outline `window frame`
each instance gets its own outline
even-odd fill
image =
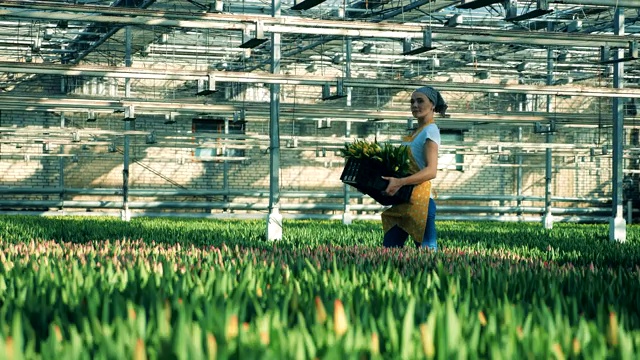
[[[445,153],[447,154],[440,153],[438,161],[439,166],[438,167],[439,170],[447,170],[464,171],[464,155],[455,151],[452,153]],[[464,130],[456,129],[440,129],[441,144],[446,144],[449,142],[464,142]],[[444,159],[446,161],[441,161]]]
[[[245,122],[238,122],[230,121],[226,118],[222,117],[201,117],[192,119],[192,134],[219,134],[240,135],[246,134]],[[245,157],[245,149],[232,148],[228,148],[222,145],[223,139],[218,137],[207,139],[208,138],[201,139],[205,142],[210,141],[219,144],[219,146],[213,147],[199,147],[199,142],[194,138],[196,145],[192,153],[195,159],[201,161],[209,161],[218,159],[224,157]],[[225,128],[229,129],[225,133]]]

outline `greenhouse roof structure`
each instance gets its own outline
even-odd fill
[[[134,83],[131,98],[155,103],[138,107],[162,111],[180,108],[201,113],[203,101],[192,96],[201,93],[197,87],[213,87],[216,82],[259,84],[310,85],[295,92],[298,113],[311,116],[327,104],[317,100],[340,98],[342,87],[406,90],[428,83],[444,91],[486,94],[519,94],[619,98],[633,105],[639,96],[640,63],[638,59],[640,3],[632,0],[525,0],[512,1],[476,0],[330,0],[278,1],[252,0],[230,1],[178,0],[88,0],[10,1],[0,3],[0,105],[9,108],[31,104],[34,109],[93,108],[105,112],[122,105],[116,98],[101,96],[87,102],[76,99],[42,99],[35,85],[42,76],[53,75],[154,80],[153,84]],[[451,121],[465,122],[472,118],[479,121],[529,123],[545,119],[543,114],[515,114],[507,116],[498,110],[487,109],[464,111],[466,99],[457,104],[453,98]],[[406,119],[406,106],[381,102],[371,98],[366,109],[373,103],[385,119]],[[329,115],[339,118],[373,118],[375,114],[358,110],[358,102],[349,102],[341,109],[332,105]],[[594,116],[580,116],[577,108],[562,119],[573,124],[594,124]],[[250,114],[269,111],[265,106],[245,103],[241,106]],[[164,107],[156,103],[162,90],[173,102]],[[217,101],[215,111],[224,111],[229,103]],[[167,91],[168,82],[182,84]],[[375,92],[365,96],[377,97]]]

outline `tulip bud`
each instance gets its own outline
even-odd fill
[[[614,312],[610,312],[609,319],[609,323],[607,331],[607,339],[610,345],[613,346],[617,346],[618,344],[618,321],[615,313]]]
[[[343,304],[338,298],[334,302],[334,312],[333,316],[334,328],[335,333],[339,336],[341,336],[345,334],[348,328],[348,324]]]
[[[239,333],[239,320],[237,315],[232,315],[229,319],[226,330],[226,339],[229,340],[233,339],[237,337]]]
[[[427,324],[424,323],[419,326],[421,342],[422,344],[423,350],[427,359],[432,359],[435,355],[435,349],[433,336],[429,329]]]
[[[486,326],[487,324],[487,320],[483,312],[481,311],[479,311],[478,314],[478,316],[480,323],[482,326]]]
[[[206,343],[208,355],[208,359],[211,360],[215,360],[217,356],[217,343],[214,335],[210,333],[207,333],[207,341]]]
[[[145,346],[143,340],[139,338],[138,338],[136,342],[134,354],[134,360],[145,360],[147,359]]]
[[[316,319],[318,323],[322,324],[326,321],[327,315],[325,308],[322,301],[319,296],[316,296],[315,299],[316,315]]]
[[[371,337],[371,354],[375,356],[380,354],[380,349],[379,338],[378,334],[374,332]]]

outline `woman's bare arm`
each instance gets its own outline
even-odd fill
[[[426,166],[416,173],[403,178],[387,177],[382,177],[385,179],[390,181],[385,192],[392,197],[403,185],[417,185],[429,180],[431,180],[435,178],[437,174],[438,160],[438,144],[431,140],[429,138],[425,143],[424,149],[426,162]]]

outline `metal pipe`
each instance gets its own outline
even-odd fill
[[[268,209],[269,213],[267,218],[266,235],[266,240],[278,240],[282,239],[282,216],[280,213],[280,134],[279,126],[280,118],[280,84],[270,84],[270,115],[269,128],[270,142],[269,153],[270,157],[269,170],[270,174],[269,179],[269,200]],[[281,57],[281,34],[274,31],[271,35],[271,74],[276,75],[280,75]],[[281,16],[281,4],[280,0],[272,0],[272,17],[278,20]]]
[[[176,190],[162,189],[158,190],[150,189],[130,189],[129,196],[134,197],[151,197],[172,196],[176,197],[199,196],[205,197],[210,196],[231,196],[254,197],[269,197],[269,190],[252,190],[248,189],[244,190],[240,189],[234,190]],[[121,196],[123,193],[121,188],[36,188],[0,187],[0,193],[4,195],[42,195],[63,193],[67,195],[92,195],[115,196]],[[342,198],[344,194],[340,192],[286,191],[282,191],[280,197],[296,198],[300,199],[309,198]],[[353,196],[365,196],[360,193]]]
[[[128,209],[142,210],[149,209],[206,209],[227,210],[264,211],[269,210],[269,205],[265,203],[206,202],[174,201],[129,201]],[[62,201],[52,200],[0,200],[0,208],[58,208],[62,210],[72,208],[80,208],[97,210],[114,209],[112,210],[122,209],[125,204],[121,201],[76,201],[66,200]],[[520,213],[535,214],[543,214],[545,209],[541,207],[479,206],[455,206],[439,205],[438,211],[443,215],[448,214],[473,213],[499,213],[504,214],[509,213],[516,214]],[[312,211],[316,210],[341,212],[344,206],[339,203],[322,203],[312,204],[286,203],[281,205],[279,209],[286,211]],[[609,208],[551,208],[552,215],[571,215],[600,214],[605,217],[608,212]],[[384,210],[385,206],[373,205],[352,205],[352,211],[368,211],[378,212]]]
[[[343,182],[343,202],[344,206],[343,211],[343,223],[348,225],[352,223],[353,218],[351,213],[350,196],[350,186]],[[351,70],[353,39],[349,37],[345,40],[347,41],[346,48],[346,57],[345,78],[351,78]],[[352,102],[352,88],[348,86],[347,91],[347,106],[351,106]]]
[[[288,16],[282,17],[274,17],[254,15],[222,14],[187,15],[155,10],[127,9],[128,13],[135,16],[121,16],[121,10],[100,7],[99,13],[112,15],[95,15],[96,11],[87,6],[77,7],[59,4],[53,12],[47,11],[26,10],[18,5],[2,3],[4,9],[0,9],[0,17],[77,21],[78,15],[67,11],[84,12],[82,20],[88,22],[144,26],[157,26],[202,29],[212,29],[242,31],[250,27],[258,20],[264,22],[264,31],[269,33],[322,35],[402,39],[408,38],[419,39],[423,38],[425,26],[416,24],[390,24],[359,21],[345,21],[323,20]],[[540,33],[511,30],[496,30],[462,29],[442,27],[432,27],[433,40],[511,44],[514,43],[543,46],[580,46],[593,48],[599,46],[626,47],[633,37],[622,38],[608,35],[595,35],[578,33],[570,34],[548,32]],[[27,6],[32,9],[37,7]]]
[[[551,208],[551,196],[552,168],[552,161],[553,161],[551,148],[547,148],[545,151],[545,211],[543,225],[546,229],[551,229],[553,225],[553,218]],[[553,66],[554,62],[553,51],[550,46],[547,50],[547,73],[546,84],[549,85],[553,84]],[[552,124],[549,124],[549,128],[545,135],[545,140],[547,144],[552,143]],[[546,107],[546,112],[551,113],[553,109],[551,103],[551,95],[547,95],[546,98],[547,102]],[[551,24],[547,25],[550,29]]]
[[[623,201],[623,146],[624,140],[623,127],[624,119],[622,99],[614,98],[612,105],[613,118],[612,157],[612,199],[609,238],[615,241],[626,242],[626,223],[624,218]],[[624,63],[621,61],[614,62],[613,81],[613,87],[618,89],[623,87],[624,75]],[[624,8],[616,8],[614,20],[614,31],[615,35],[621,36],[625,33],[624,22]],[[624,57],[624,49],[616,49],[614,52],[614,60],[620,60]]]
[[[182,190],[160,189],[129,189],[129,197],[189,197],[234,196],[264,198],[269,196],[268,190],[237,189],[233,190]],[[0,193],[4,195],[41,195],[54,194],[77,195],[122,196],[123,192],[121,188],[60,188],[0,187]],[[484,195],[461,195],[452,194],[448,195],[438,195],[438,201],[479,201],[483,202],[500,201],[519,201],[542,202],[546,198],[537,196]],[[337,199],[345,197],[343,192],[306,191],[281,191],[280,198],[312,199],[331,198]],[[551,202],[576,202],[605,204],[610,202],[610,198],[588,197],[563,197],[553,196]],[[361,192],[350,193],[350,198],[361,198],[366,197]],[[353,210],[359,205],[352,205]]]
[[[216,71],[174,70],[168,73],[160,69],[129,69],[121,67],[98,67],[81,65],[24,63],[0,62],[0,72],[78,76],[89,76],[109,78],[123,78],[173,80],[183,80],[187,81],[205,78],[211,73],[215,74],[215,78],[222,81],[245,83],[261,83],[270,84],[322,86],[327,82],[334,82],[338,79],[334,76],[323,76],[293,75],[239,72]],[[640,98],[640,89],[565,86],[509,84],[433,81],[432,84],[442,91],[466,91],[486,93],[521,93],[539,95],[585,96],[609,97]],[[353,78],[348,78],[344,80],[344,87],[387,88],[411,90],[422,85],[422,81],[389,82],[377,79]],[[113,108],[132,101],[111,99],[98,100],[98,102],[106,102],[99,107]],[[165,111],[171,110],[168,105],[161,106],[161,102],[141,102],[135,103],[141,108],[159,107]],[[193,104],[185,103],[175,103],[173,110],[188,108],[199,106],[203,109],[209,106],[194,102]],[[94,107],[91,100],[60,98],[61,100],[80,103],[79,107]],[[4,94],[0,99],[13,97]],[[64,106],[65,102],[59,102],[59,106]],[[56,97],[43,99],[50,99],[55,102]]]
[[[378,19],[371,20],[374,23],[379,23],[383,21],[394,17],[399,15],[408,13],[409,12],[433,1],[434,0],[416,0],[406,5],[402,6],[395,10],[384,12],[382,16]],[[448,4],[445,6],[449,6],[453,4]]]
[[[145,212],[136,213],[134,212],[131,217],[161,217],[184,218],[225,219],[256,220],[261,220],[265,218],[265,214],[255,213],[218,213],[214,214],[196,213],[169,213],[163,212],[159,213]],[[541,222],[541,217],[501,216],[450,215],[443,215],[438,217],[438,221],[486,221],[509,222]],[[37,216],[44,217],[53,216],[57,217],[62,216],[108,217],[116,217],[120,215],[114,212],[78,212],[56,211],[4,211],[0,210],[0,215]],[[298,214],[282,213],[283,219],[298,219],[333,220],[338,221],[341,215],[331,214]],[[557,217],[556,222],[589,223],[606,222],[609,217],[587,216],[567,216],[565,217]],[[361,214],[353,215],[354,220],[363,221],[380,221],[379,215]]]
[[[444,215],[437,218],[441,221],[488,221],[511,222],[531,222],[538,223],[542,221],[542,217],[531,217],[509,216],[450,216]],[[569,216],[567,217],[558,217],[553,221],[557,222],[584,223],[607,222],[607,217],[589,216]]]
[[[519,198],[522,196],[523,168],[523,156],[519,153],[516,157],[516,162],[518,166],[516,170],[516,195],[518,199],[517,202],[517,206],[521,206],[523,201]],[[518,142],[522,142],[522,136],[523,134],[522,127],[517,127],[517,138]]]
[[[373,22],[378,23],[383,21],[415,9],[432,0],[418,0],[395,11],[389,12],[382,14],[380,18],[371,21]],[[326,37],[322,37],[321,40],[315,42],[304,46],[300,48],[294,49],[284,54],[285,58],[291,58],[307,50],[316,48],[331,41],[336,40],[337,37],[333,36],[328,36]],[[261,67],[264,63],[248,67],[244,67],[245,71],[252,71]],[[362,11],[362,9],[358,9],[348,10],[348,7],[345,11]],[[407,56],[402,56],[406,60],[411,60],[411,57]],[[348,88],[348,95],[352,91]],[[350,97],[348,97],[348,102],[350,102]]]
[[[126,221],[130,220],[129,199],[128,195],[129,187],[129,174],[130,168],[129,164],[130,158],[130,135],[125,135],[123,141],[124,141],[123,160],[123,172],[122,194],[123,198],[122,213],[122,219]],[[130,26],[125,27],[125,67],[131,67],[132,63],[132,31]],[[125,78],[125,98],[129,98],[131,94],[131,85],[130,78]],[[124,121],[124,128],[125,132],[131,130],[131,120]]]
[[[640,3],[636,0],[550,0],[551,3],[565,4],[574,5],[581,5],[600,6],[609,7],[632,8],[640,8]]]
[[[520,197],[512,195],[459,195],[453,194],[449,195],[443,194],[438,194],[437,200],[459,200],[482,201],[516,201],[520,200],[533,201],[543,201],[545,197],[530,197],[522,196]]]
[[[555,208],[555,207],[550,210],[554,216],[554,222],[555,220],[555,215],[583,214],[599,214],[605,217],[610,210],[609,208]]]
[[[533,213],[543,213],[545,208],[541,207],[531,207],[501,206],[470,206],[448,205],[438,205],[438,213],[455,212],[467,212],[508,213],[514,212]]]
[[[34,97],[15,97],[16,99],[3,98],[0,94],[0,103],[3,109],[21,111],[76,112],[83,112],[87,109],[97,109],[111,113],[116,109],[121,109],[125,104],[135,106],[138,110],[138,102],[132,101],[113,103],[97,100],[89,105],[79,102],[75,103],[75,99],[68,99],[68,103],[64,103],[65,99],[56,100],[50,99],[41,99]],[[337,121],[364,122],[375,116],[385,118],[384,122],[406,122],[406,112],[390,110],[381,110],[376,113],[369,111],[337,107],[328,109],[320,106],[305,106],[299,105],[300,109],[296,107],[295,114],[301,117],[317,118],[320,113]],[[553,118],[552,114],[534,117],[526,115],[488,116],[477,114],[453,114],[447,120],[458,126],[463,126],[464,121],[471,123],[482,121],[505,123],[510,123],[515,126],[519,124],[529,124],[535,121],[548,121]],[[179,104],[185,114],[207,112],[232,115],[234,111],[241,109],[243,105],[210,105],[194,104],[191,108],[185,107],[185,104]],[[142,104],[142,110],[136,113],[156,114],[160,112],[172,111],[170,107],[172,103],[160,103],[148,102]],[[254,118],[268,116],[268,106],[248,103],[243,106]],[[590,120],[573,116],[570,121],[581,122],[580,128],[597,127],[597,117],[591,116]],[[95,130],[100,134],[122,135],[124,131],[104,130]],[[283,113],[293,113],[293,105],[284,103],[281,107]],[[30,130],[25,129],[5,128],[9,133],[18,131],[26,133]],[[544,145],[540,146],[551,146],[560,148],[568,144]],[[129,132],[129,133],[147,135],[148,131]],[[475,116],[478,116],[478,120],[470,119]],[[633,129],[633,124],[625,126]],[[589,125],[583,122],[590,122],[594,125]],[[20,104],[17,99],[23,99]],[[183,109],[190,109],[188,112]]]
[[[120,30],[122,29],[122,25],[115,25],[108,28],[106,32],[97,34],[100,35],[99,39],[95,41],[90,41],[88,46],[81,46],[81,50],[75,56],[63,57],[63,63],[68,61],[74,64],[78,63],[88,55],[99,47]],[[72,40],[70,44],[68,44],[68,48],[73,48],[73,45],[78,45],[76,44],[81,43],[82,35],[97,35],[95,34],[80,33],[80,38]],[[152,5],[156,0],[148,0],[137,6],[141,8],[145,9]],[[121,7],[120,3],[114,3],[111,7]]]
[[[574,197],[551,197],[551,201],[554,202],[580,202],[599,203],[603,204],[608,203],[610,203],[611,199],[607,198],[596,198]]]
[[[63,155],[59,158],[58,165],[59,166],[58,173],[59,178],[58,181],[58,189],[65,189],[64,174],[65,163]],[[63,112],[60,118],[60,129],[64,129],[66,125],[65,122],[65,117]],[[64,154],[64,145],[59,145],[59,154],[62,155]],[[64,200],[64,196],[63,192],[59,192],[58,195],[60,201]]]

